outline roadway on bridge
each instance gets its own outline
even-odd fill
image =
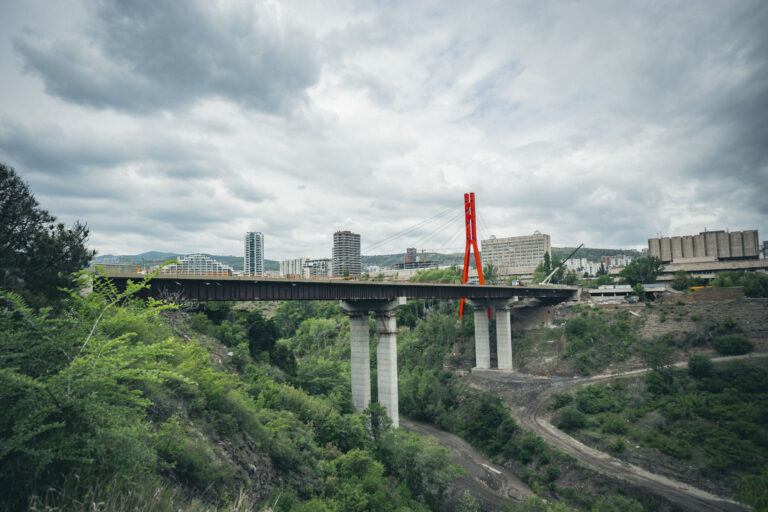
[[[161,274],[150,281],[148,289],[141,292],[141,296],[150,296],[160,299],[165,298],[175,301],[184,300],[217,301],[282,300],[391,300],[399,297],[418,298],[489,300],[506,300],[516,297],[560,301],[572,298],[577,291],[576,286],[546,285],[512,286],[401,282],[378,282],[358,280],[342,280],[287,279],[252,277]],[[124,288],[128,280],[137,281],[145,277],[139,274],[109,273],[104,277],[111,279],[119,288]]]

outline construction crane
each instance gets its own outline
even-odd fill
[[[575,250],[571,252],[569,256],[562,261],[540,284],[544,285],[548,284],[550,280],[557,271],[585,244],[581,243]]]

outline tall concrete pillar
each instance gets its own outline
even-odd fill
[[[368,311],[376,312],[377,338],[378,402],[385,408],[394,426],[399,426],[396,331],[396,320],[394,310],[407,302],[405,296],[392,300],[367,300],[341,301],[340,305],[350,315],[350,333],[352,366],[351,370],[353,403],[357,412],[362,412],[370,404],[370,363],[368,325]]]
[[[376,314],[377,331],[377,352],[378,402],[386,409],[394,427],[399,426],[398,378],[397,369],[397,354],[396,321],[394,311],[378,310]]]
[[[476,360],[476,367],[485,369],[490,368],[490,344],[489,335],[488,306],[473,305],[474,317],[475,340]]]
[[[498,366],[499,369],[513,369],[511,338],[510,314],[507,304],[503,305],[497,305],[495,309],[496,313],[497,354]]]
[[[371,399],[370,356],[369,331],[369,320],[367,311],[349,311],[350,327],[351,357],[351,379],[353,404],[356,412],[361,413],[368,407]]]

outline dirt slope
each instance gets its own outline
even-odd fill
[[[522,427],[534,432],[550,444],[577,458],[583,465],[607,476],[621,480],[661,497],[685,510],[696,511],[737,511],[746,510],[744,506],[726,498],[719,497],[690,485],[662,476],[654,474],[640,467],[623,461],[587,446],[554,427],[549,420],[550,414],[547,410],[547,401],[551,394],[578,383],[590,383],[615,378],[626,374],[601,375],[585,379],[562,379],[552,380],[532,379],[523,375],[495,370],[474,371],[466,377],[473,387],[498,393],[511,408],[513,415]],[[649,369],[627,372],[636,375]],[[677,363],[680,367],[686,363]],[[718,358],[722,360],[731,358]]]
[[[401,416],[399,425],[406,430],[433,437],[443,446],[449,450],[452,462],[460,464],[466,472],[466,477],[454,483],[454,487],[461,489],[468,489],[473,496],[484,503],[483,510],[494,510],[511,501],[523,502],[533,494],[532,490],[516,476],[501,466],[493,464],[491,460],[458,436],[439,429],[432,425],[408,419]]]

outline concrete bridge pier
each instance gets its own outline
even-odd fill
[[[369,319],[367,311],[348,311],[350,322],[352,401],[355,409],[359,414],[368,407],[371,399],[370,356],[369,331]]]
[[[472,306],[474,314],[476,360],[475,368],[490,369],[490,346],[488,312],[488,308],[493,308],[496,316],[497,365],[499,369],[513,369],[513,364],[511,340],[510,304],[516,301],[516,298],[499,300],[489,299],[475,299],[468,301]]]
[[[378,401],[386,410],[395,427],[399,424],[396,323],[395,309],[407,303],[405,296],[390,300],[361,300],[341,301],[340,306],[348,312],[350,320],[351,362],[351,374],[353,403],[357,413],[362,413],[368,406],[371,400],[370,377],[370,361],[368,313],[373,310],[376,316],[378,393]]]
[[[497,348],[497,361],[499,369],[513,369],[513,362],[511,340],[511,330],[509,305],[505,302],[495,304],[496,322]]]
[[[490,368],[490,350],[489,329],[488,306],[472,303],[474,315],[475,342],[476,360],[476,367],[486,369]]]

